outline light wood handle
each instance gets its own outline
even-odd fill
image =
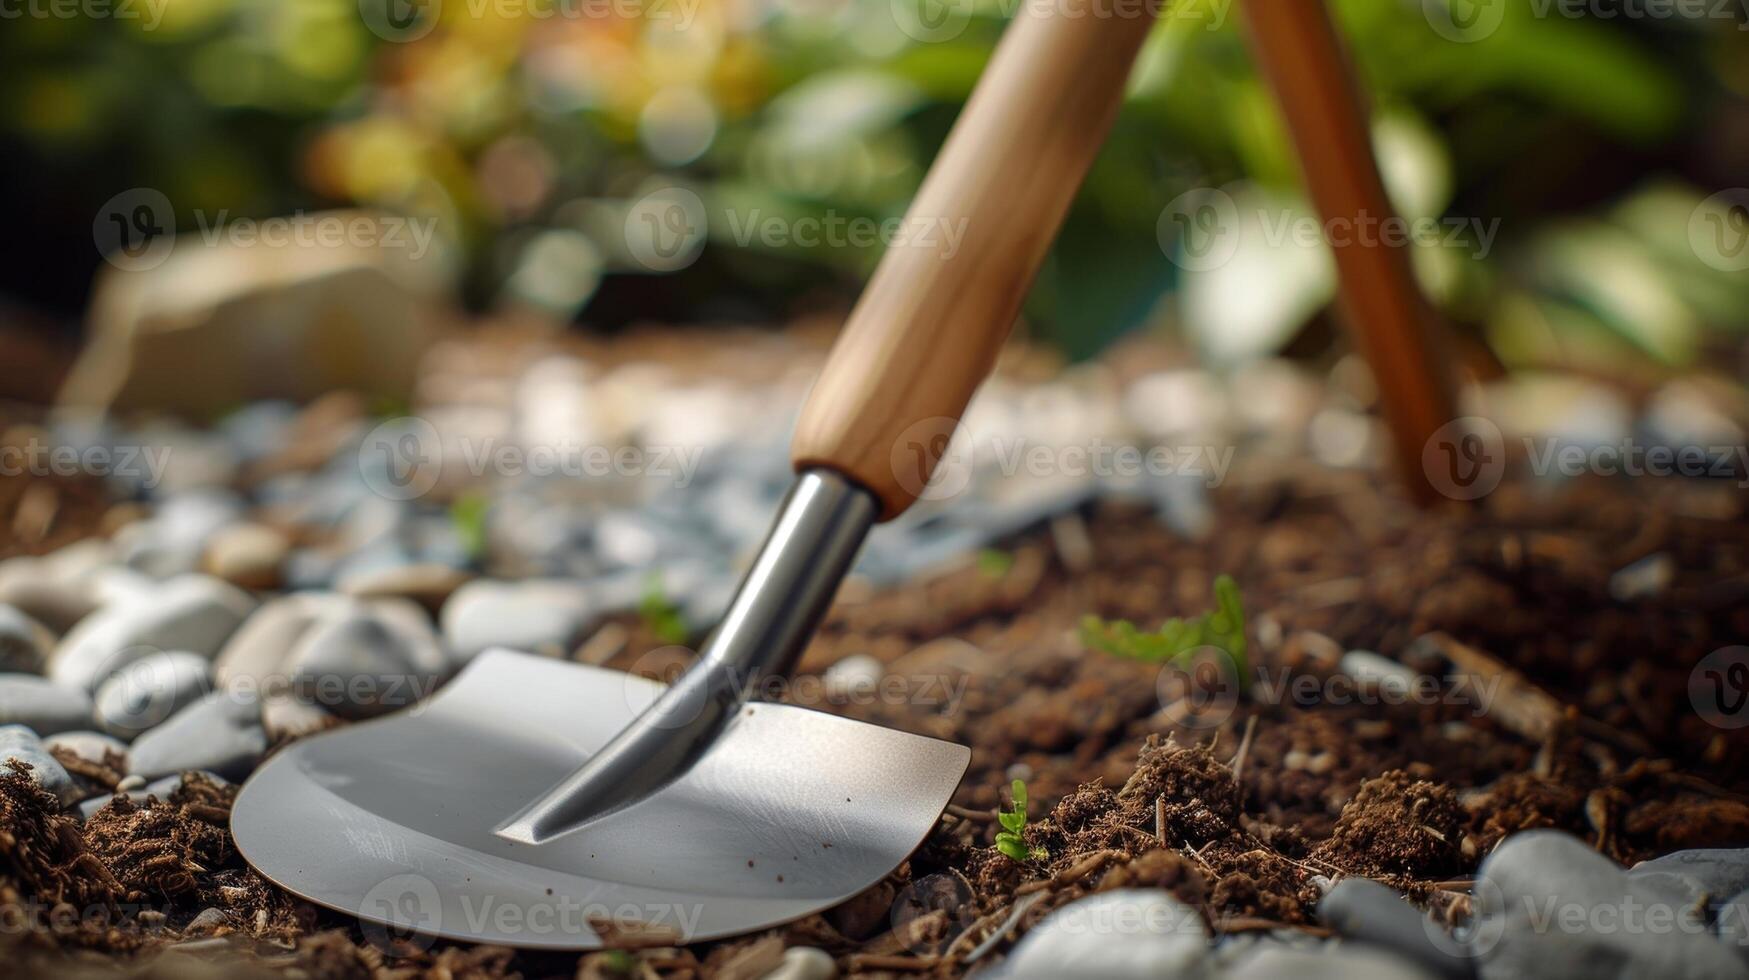
[[[804,405],[791,450],[795,468],[823,467],[840,472],[880,498],[883,520],[903,512],[923,491],[965,406],[994,363],[1040,264],[1118,109],[1132,63],[1159,5],[1068,4],[1022,4],[915,197],[902,227],[868,283]]]
[[[1308,194],[1328,227],[1342,221],[1357,229],[1393,216],[1372,150],[1364,100],[1324,0],[1246,0],[1247,24],[1260,69],[1270,82],[1297,150]],[[1444,368],[1438,319],[1414,280],[1408,248],[1372,234],[1331,237],[1344,318],[1358,348],[1370,364],[1379,389],[1381,410],[1391,430],[1396,465],[1412,498],[1423,505],[1438,499],[1423,465],[1423,451],[1439,428],[1456,417],[1451,382]]]

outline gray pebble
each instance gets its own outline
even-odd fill
[[[434,688],[442,669],[436,669],[413,649],[413,643],[384,617],[367,614],[361,605],[357,614],[317,621],[300,639],[287,660],[297,698],[343,717],[356,719],[371,717],[410,705]]]
[[[213,672],[216,685],[221,688],[245,687],[266,693],[289,686],[285,662],[300,639],[318,619],[347,613],[356,604],[346,597],[324,592],[300,592],[269,600],[253,612],[227,641],[214,661]]]
[[[516,582],[477,580],[460,587],[445,603],[440,616],[443,638],[458,668],[486,649],[500,646],[527,652],[564,655],[584,636],[598,617],[588,589],[578,583],[562,580],[539,580]]]
[[[47,748],[35,732],[22,725],[6,725],[0,728],[0,760],[14,760],[31,766],[31,779],[42,789],[55,796],[64,808],[79,800],[80,792],[72,777],[62,765],[50,755]]]
[[[1221,974],[1223,980],[1281,980],[1286,977],[1295,980],[1432,980],[1435,976],[1408,960],[1380,950],[1326,943],[1316,950],[1291,948],[1278,944],[1260,944],[1255,952],[1241,958],[1228,970]]]
[[[777,967],[763,975],[762,980],[833,980],[838,974],[835,960],[824,951],[813,947],[796,946],[785,949],[781,961]]]
[[[1580,980],[1636,977],[1743,978],[1745,968],[1730,949],[1710,934],[1703,913],[1683,890],[1649,878],[1635,878],[1579,840],[1562,832],[1539,830],[1510,836],[1483,861],[1476,887],[1476,920],[1470,934],[1483,980],[1529,977]]]
[[[285,534],[271,527],[253,522],[240,522],[221,529],[214,533],[206,544],[204,558],[205,569],[214,576],[245,588],[269,588],[279,581],[281,567],[290,549],[290,544]]]
[[[1008,980],[1031,978],[1100,977],[1108,980],[1151,979],[1200,973],[1210,948],[1199,913],[1160,890],[1121,889],[1089,896],[1053,911],[1020,941],[996,974]]]
[[[1745,964],[1749,964],[1749,890],[1744,890],[1719,907],[1716,924],[1718,938],[1732,949]]]
[[[119,737],[132,738],[157,725],[210,690],[210,661],[204,656],[186,652],[155,653],[133,662],[115,673],[100,685],[94,698],[96,719],[100,728]]]
[[[184,934],[197,934],[212,931],[230,924],[230,917],[225,911],[216,907],[208,907],[197,914],[183,929]]]
[[[98,605],[84,584],[57,579],[51,559],[20,557],[0,562],[0,601],[57,632],[64,632],[93,611]]]
[[[90,692],[121,667],[160,651],[184,650],[211,658],[256,605],[250,597],[233,586],[208,576],[189,575],[169,581],[150,595],[134,601],[106,607],[86,619],[66,635],[50,660],[49,677]]]
[[[1675,852],[1636,864],[1627,874],[1634,879],[1650,882],[1687,893],[1697,902],[1715,903],[1749,888],[1749,849],[1695,849]]]
[[[0,672],[42,673],[49,653],[54,646],[55,636],[46,627],[15,607],[8,605],[0,605]]]
[[[1337,669],[1361,683],[1377,684],[1382,691],[1400,696],[1407,695],[1413,688],[1419,676],[1414,670],[1396,661],[1371,651],[1361,650],[1350,650],[1342,656]]]
[[[89,728],[92,722],[92,701],[83,690],[30,674],[0,674],[0,724],[24,725],[37,732],[47,734]]]
[[[823,686],[828,696],[835,699],[854,698],[873,698],[885,673],[885,667],[878,659],[866,654],[853,654],[834,663],[822,675]]]
[[[167,578],[197,571],[208,540],[217,532],[240,519],[245,511],[240,498],[228,491],[209,488],[175,494],[164,501],[151,518],[124,526],[113,537],[124,565],[156,578]]]
[[[255,699],[218,691],[201,698],[135,741],[130,752],[130,773],[150,779],[187,770],[206,769],[230,779],[241,779],[251,771],[267,748],[267,738],[261,723],[259,703]]]
[[[1676,570],[1675,559],[1667,552],[1658,552],[1634,562],[1613,573],[1609,581],[1609,590],[1612,597],[1620,602],[1631,602],[1657,596],[1666,591],[1674,578]]]
[[[1320,901],[1317,910],[1320,919],[1343,937],[1376,946],[1399,955],[1440,976],[1457,980],[1474,976],[1474,962],[1456,941],[1449,938],[1443,929],[1402,899],[1394,890],[1369,879],[1350,877],[1336,883]]]

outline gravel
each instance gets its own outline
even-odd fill
[[[1681,977],[1710,980],[1744,977],[1744,964],[1709,932],[1703,912],[1695,907],[1685,891],[1646,877],[1637,879],[1578,839],[1560,832],[1540,830],[1510,836],[1483,862],[1475,890],[1477,917],[1474,942],[1482,980],[1534,977],[1555,980],[1624,980],[1631,977]]]
[[[209,770],[234,781],[246,777],[258,762],[268,746],[258,701],[219,690],[205,696],[136,740],[131,749],[129,773],[151,779],[192,769]]]
[[[254,600],[233,586],[205,575],[188,575],[171,580],[146,597],[107,606],[80,623],[65,636],[50,660],[49,676],[59,682],[91,692],[108,677],[130,663],[161,651],[186,651],[212,658],[255,606]]]
[[[51,734],[91,727],[93,719],[93,707],[91,699],[83,690],[30,674],[0,674],[0,725],[23,725],[41,734]]]

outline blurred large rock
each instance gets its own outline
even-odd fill
[[[414,237],[411,221],[363,212],[311,212],[295,220],[336,231],[328,236],[284,234],[271,243],[195,228],[177,236],[169,256],[158,266],[130,271],[104,265],[94,286],[86,347],[59,393],[63,405],[97,409],[159,408],[205,417],[265,396],[304,400],[329,390],[348,389],[399,396],[411,391],[417,361],[436,334],[450,275],[439,241]],[[354,227],[371,229],[370,236],[342,231]]]

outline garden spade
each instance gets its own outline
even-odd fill
[[[232,813],[238,849],[257,870],[292,893],[362,918],[370,929],[520,946],[578,949],[630,943],[674,944],[749,932],[833,906],[872,886],[907,857],[934,825],[970,760],[966,748],[788,705],[747,701],[763,680],[792,670],[871,525],[904,511],[925,489],[972,394],[989,371],[1052,238],[1118,108],[1127,75],[1158,6],[1022,5],[905,216],[905,234],[890,244],[804,405],[791,452],[798,476],[754,562],[696,663],[670,687],[619,672],[505,651],[483,653],[433,699],[399,714],[300,741],[275,756],[243,787]]]

